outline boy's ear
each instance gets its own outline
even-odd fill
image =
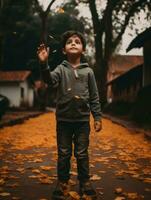
[[[63,47],[62,51],[65,56],[66,54],[65,49]]]

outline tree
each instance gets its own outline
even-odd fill
[[[35,4],[35,8],[38,13],[41,20],[41,32],[42,30],[41,37],[41,42],[47,44],[45,45],[50,46],[52,55],[49,58],[49,62],[52,70],[53,69],[63,60],[62,48],[60,45],[61,40],[61,36],[65,31],[73,29],[79,31],[84,32],[84,26],[82,22],[75,17],[78,11],[73,9],[77,4],[72,0],[68,3],[66,4],[62,4],[64,3],[60,2],[60,7],[59,7],[57,12],[50,11],[50,9],[55,0],[52,0],[49,4],[46,10],[44,11],[38,0],[34,0]],[[74,10],[75,12],[72,11]],[[55,52],[54,54],[52,53]]]
[[[28,65],[27,60],[31,63],[35,56],[35,50],[40,42],[39,29],[40,23],[39,18],[36,13],[40,13],[39,14],[42,24],[41,39],[45,43],[47,32],[47,17],[50,11],[51,6],[55,0],[52,0],[48,6],[47,10],[43,12],[42,6],[40,6],[38,1],[34,0],[23,0],[18,2],[18,0],[0,0],[0,66],[4,67],[8,69],[7,65],[10,65],[10,61],[11,59],[11,64],[10,68],[14,67],[14,69],[25,68],[26,64]]]
[[[41,5],[40,5],[38,0],[34,0],[35,4],[35,8],[38,13],[41,20],[42,33],[41,34],[41,42],[46,43],[47,43],[47,34],[48,26],[47,21],[48,23],[48,18],[50,11],[50,9],[53,4],[56,0],[51,0],[46,10],[44,11]]]
[[[0,66],[5,70],[23,70],[28,69],[35,71],[36,77],[37,79],[39,76],[39,71],[37,55],[36,53],[38,45],[42,42],[47,43],[54,52],[50,57],[50,61],[52,65],[52,69],[61,62],[60,38],[61,34],[65,31],[72,29],[84,31],[84,27],[82,23],[76,17],[69,15],[65,9],[61,6],[63,12],[57,11],[58,12],[50,11],[50,7],[54,1],[54,0],[49,4],[48,8],[44,11],[42,7],[37,0],[23,0],[20,2],[14,4],[15,0],[6,0],[2,5],[0,12],[0,52],[1,62]]]
[[[110,59],[113,53],[119,44],[121,40],[127,26],[133,26],[135,21],[134,19],[135,19],[136,14],[139,15],[141,10],[145,10],[146,14],[146,19],[151,19],[151,16],[149,10],[151,10],[150,1],[148,0],[132,0],[134,1],[128,0],[106,0],[106,4],[105,8],[103,9],[99,3],[100,1],[94,0],[83,0],[78,3],[82,2],[87,3],[89,7],[91,12],[94,32],[95,49],[96,51],[95,55],[96,59],[96,64],[97,78],[100,92],[101,100],[104,104],[107,100],[107,90],[106,86],[107,80],[107,75],[109,64]],[[105,1],[104,0],[100,3],[104,3]]]
[[[37,24],[37,20],[36,16],[33,15],[32,2],[31,0],[21,0],[23,1],[19,2],[16,0],[7,0],[5,1],[1,1],[0,16],[0,66],[5,69],[6,69],[10,68],[15,69],[15,67],[23,67],[28,59],[32,58],[34,54],[35,42],[35,41],[38,36],[36,29],[38,28]],[[6,67],[9,66],[8,68]]]

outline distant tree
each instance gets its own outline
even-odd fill
[[[24,67],[27,61],[28,60],[32,58],[34,54],[35,45],[35,41],[36,37],[39,37],[37,33],[39,32],[37,31],[38,25],[38,21],[37,17],[33,15],[32,1],[30,0],[21,0],[23,1],[19,2],[16,0],[7,0],[2,3],[1,2],[0,15],[0,66],[4,69],[13,69],[17,68],[20,69]]]
[[[73,8],[77,5],[76,4],[74,0],[72,0],[65,4],[63,3],[65,2],[61,1],[59,6],[56,9],[56,11],[52,10],[51,9],[52,4],[56,1],[54,0],[50,1],[45,11],[43,8],[40,4],[38,0],[34,0],[36,12],[37,12],[41,20],[41,41],[42,43],[46,43],[46,45],[50,47],[50,51],[51,55],[49,58],[49,62],[52,69],[56,67],[56,65],[60,63],[61,62],[63,58],[62,51],[60,44],[61,36],[65,31],[73,29],[79,31],[84,32],[84,26],[82,22],[75,17],[75,16],[78,11]]]
[[[38,13],[41,20],[41,42],[46,43],[47,43],[47,39],[48,23],[48,17],[50,13],[50,9],[53,4],[56,0],[51,0],[49,4],[48,5],[46,10],[43,10],[43,6],[41,6],[38,0],[34,0],[35,8],[36,12]]]
[[[39,5],[39,2],[34,0],[32,1],[26,0],[22,0],[21,3],[13,4],[14,0],[7,0],[3,6],[0,10],[0,53],[1,61],[0,65],[3,70],[13,70],[34,69],[38,75],[38,62],[36,53],[38,45],[42,42],[47,42],[47,46],[48,44],[52,50],[56,50],[50,57],[50,62],[52,63],[52,67],[55,67],[61,61],[60,40],[60,35],[65,31],[70,29],[74,29],[83,31],[84,27],[81,22],[74,17],[69,15],[66,11],[61,13],[60,11],[54,12],[49,9],[44,11],[41,5]]]
[[[149,0],[108,0],[104,1],[104,0],[100,1],[94,0],[79,0],[81,1],[76,0],[76,2],[83,3],[81,2],[86,3],[89,7],[91,12],[94,32],[95,50],[96,65],[97,77],[98,83],[100,90],[101,101],[105,103],[107,99],[107,88],[106,90],[107,76],[108,68],[110,59],[113,53],[119,44],[126,29],[129,26],[133,27],[135,20],[136,15],[140,16],[141,15],[141,11],[144,10],[146,14],[146,20],[151,20],[151,16],[150,13],[151,9],[151,5]],[[105,1],[107,3],[106,4],[103,9],[102,5]]]

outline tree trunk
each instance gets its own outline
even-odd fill
[[[41,17],[42,27],[41,40],[41,42],[45,44],[47,47],[47,15],[44,11],[42,14],[41,12]]]
[[[107,94],[106,85],[106,80],[107,74],[106,67],[106,63],[104,59],[103,52],[103,48],[101,40],[102,36],[102,34],[98,32],[97,33],[95,36],[95,48],[96,52],[95,54],[96,64],[94,70],[97,82],[100,98],[101,103],[103,106],[106,102],[106,92]]]
[[[100,59],[100,54],[99,57],[96,58],[96,67],[95,71],[97,82],[99,92],[100,98],[100,99],[102,106],[107,102],[107,89],[106,85],[107,81],[107,61],[103,59]]]
[[[112,29],[111,12],[111,8],[110,4],[107,4],[107,8],[101,21],[99,19],[96,8],[95,1],[89,0],[89,5],[92,16],[93,25],[95,36],[95,48],[96,52],[95,56],[96,60],[96,66],[95,70],[98,86],[100,97],[100,99],[103,106],[107,101],[107,88],[106,86],[107,80],[108,64],[111,53],[112,37]],[[103,43],[103,36],[105,36],[105,40]]]

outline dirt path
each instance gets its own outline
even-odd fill
[[[55,131],[55,117],[54,113],[48,113],[26,121],[22,124],[0,129],[0,157],[2,158],[0,161],[0,199],[13,200],[51,200],[51,194],[56,182],[56,159],[57,159]],[[93,124],[91,124],[92,130],[91,129],[90,152],[90,163],[91,179],[97,191],[99,199],[110,200],[139,199],[151,200],[151,143],[145,139],[143,133],[137,133],[131,132],[121,126],[117,125],[106,119],[103,119],[103,129],[101,133],[95,133],[93,129]],[[76,169],[76,163],[74,158],[72,158],[71,182],[72,188],[71,196],[75,199],[79,199],[77,192],[78,190],[78,185]]]

